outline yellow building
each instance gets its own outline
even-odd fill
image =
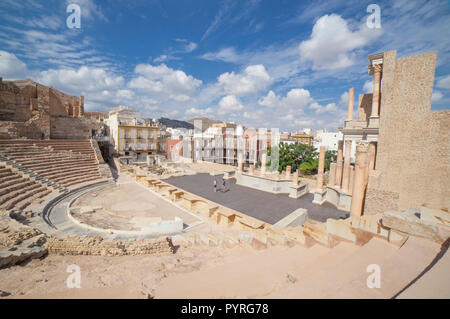
[[[159,142],[160,128],[156,122],[148,121],[145,120],[140,117],[139,112],[131,110],[127,108],[121,108],[110,112],[108,122],[110,129],[111,140],[114,146],[115,151],[120,155],[145,155],[158,153],[159,148]]]
[[[291,139],[297,142],[298,143],[305,144],[309,146],[311,146],[313,137],[305,133],[296,133],[291,135]]]

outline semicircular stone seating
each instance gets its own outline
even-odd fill
[[[22,176],[21,174],[14,172],[10,169],[4,166],[0,166],[0,208],[10,210],[14,209],[23,210],[27,208],[30,204],[41,201],[43,197],[44,197],[52,192],[52,190],[41,184],[28,178]]]
[[[12,161],[20,167],[30,170],[42,177],[64,187],[69,187],[77,184],[94,181],[102,178],[98,169],[98,163],[93,149],[89,140],[0,140],[0,155]]]

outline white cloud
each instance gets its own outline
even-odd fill
[[[446,89],[450,89],[450,75],[446,75],[448,76],[441,77],[437,82],[436,86],[440,88]]]
[[[257,110],[259,111],[245,111],[243,114],[244,118],[254,120],[262,118],[262,117],[264,114],[265,113],[261,110]]]
[[[100,68],[94,68],[83,66],[77,70],[69,69],[52,69],[40,72],[37,80],[41,83],[52,86],[70,94],[83,95],[90,92],[100,92],[112,90],[115,91],[124,87],[124,78],[121,76],[115,76]],[[121,91],[121,94],[125,94],[126,91]]]
[[[208,52],[202,55],[201,58],[206,60],[213,61],[217,61],[230,62],[235,63],[240,61],[240,57],[237,53],[233,47],[226,47],[228,48],[223,48],[216,52]]]
[[[346,91],[341,95],[339,103],[341,105],[348,105],[349,94],[348,91]]]
[[[442,100],[443,96],[443,95],[440,91],[434,90],[433,89],[431,101],[433,104],[433,102],[437,102],[441,100]]]
[[[192,96],[195,92],[197,88],[201,86],[202,81],[191,76],[180,70],[175,70],[166,66],[165,64],[162,64],[155,66],[148,64],[138,64],[135,69],[135,73],[139,75],[131,80],[128,84],[128,87],[135,88],[144,92],[156,92],[172,94],[172,96]]]
[[[299,48],[301,61],[313,61],[313,70],[326,69],[338,69],[345,68],[354,64],[354,50],[363,47],[381,34],[380,29],[368,29],[364,23],[357,31],[351,31],[348,26],[347,21],[337,14],[332,14],[323,16],[317,20],[313,28],[310,39],[301,42]]]
[[[233,95],[228,95],[224,97],[219,101],[219,114],[223,115],[224,114],[230,113],[235,111],[239,111],[243,109],[244,108],[240,101]]]
[[[188,43],[185,47],[186,52],[189,53],[195,50],[197,47],[198,46],[197,43],[193,42],[189,42],[191,43]]]
[[[273,91],[269,91],[269,93],[258,101],[258,104],[262,106],[272,107],[293,108],[297,110],[301,109],[313,101],[310,95],[309,91],[301,88],[300,89],[292,89],[287,93],[285,97],[281,98],[276,95]]]
[[[336,112],[338,109],[335,103],[330,103],[324,106],[321,105],[316,102],[315,102],[311,104],[309,108],[315,111],[316,114],[331,113]]]
[[[369,80],[365,82],[363,86],[363,92],[366,93],[372,93],[373,91],[373,81]]]
[[[228,73],[228,72],[221,74],[218,78],[218,84],[223,86],[224,90],[227,94],[240,95],[244,95],[258,92],[266,88],[272,81],[270,76],[265,69],[264,65],[258,64],[260,65],[251,65],[246,68],[242,73],[236,74],[234,72]]]
[[[186,110],[185,115],[190,116],[205,116],[209,114],[213,113],[214,109],[210,107],[205,109],[195,108],[193,107]]]
[[[259,100],[258,103],[259,105],[264,106],[270,107],[274,107],[278,105],[280,100],[278,96],[271,90],[270,90],[267,95]]]
[[[160,63],[168,60],[168,56],[164,54],[162,55],[161,55],[153,60],[154,63]]]
[[[17,58],[15,54],[0,50],[0,75],[5,79],[14,80],[21,79],[25,78],[28,74],[28,70],[26,64]]]

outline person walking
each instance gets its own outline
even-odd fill
[[[213,184],[214,188],[214,192],[217,192],[217,181],[215,178]]]
[[[222,188],[222,192],[226,192],[227,188],[226,187],[226,181],[224,178],[222,184],[223,185]]]

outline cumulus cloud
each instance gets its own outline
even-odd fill
[[[166,66],[165,64],[162,64],[155,66],[148,64],[140,64],[135,67],[135,72],[138,76],[134,78],[128,83],[128,87],[137,89],[146,92],[167,93],[176,100],[186,100],[186,97],[192,96],[195,92],[197,88],[201,86],[202,81],[191,76],[180,70],[175,70]]]
[[[311,104],[309,108],[312,110],[314,110],[316,114],[320,114],[327,113],[336,112],[338,109],[336,104],[334,103],[330,103],[324,106],[321,105],[316,102],[315,102]]]
[[[441,77],[437,82],[436,86],[440,88],[446,89],[450,89],[450,75],[446,75],[448,76]]]
[[[233,95],[228,95],[224,97],[219,101],[219,114],[223,115],[229,113],[242,110],[244,107],[237,97]]]
[[[349,95],[348,91],[345,91],[340,97],[340,99],[339,104],[342,105],[348,105],[348,101]]]
[[[192,107],[187,110],[186,109],[185,115],[190,116],[205,116],[209,114],[213,113],[214,109],[210,107],[204,109]]]
[[[323,16],[317,20],[313,28],[310,39],[301,42],[299,46],[301,61],[311,61],[313,64],[312,68],[315,70],[326,69],[338,69],[345,68],[354,64],[354,56],[353,51],[366,45],[381,34],[380,29],[368,29],[365,24],[355,31],[351,31],[348,26],[347,21],[337,14],[332,14]]]
[[[365,82],[363,86],[363,92],[366,93],[372,93],[373,91],[373,81],[369,80]]]
[[[248,94],[255,93],[264,89],[272,82],[272,79],[265,69],[264,65],[259,64],[257,65],[251,65],[246,68],[242,73],[236,74],[234,72],[228,73],[228,72],[221,74],[218,78],[218,84],[223,86],[225,92],[229,94],[236,95],[244,95]]]
[[[73,94],[85,94],[89,92],[99,92],[111,90],[116,90],[122,88],[124,85],[124,78],[121,76],[115,76],[100,68],[94,68],[83,66],[76,70],[70,69],[52,69],[40,72],[38,78],[38,82],[55,87],[65,92]]]
[[[431,101],[433,104],[433,102],[437,102],[441,100],[442,100],[443,96],[443,95],[440,91],[434,90],[433,89]]]
[[[15,54],[0,50],[0,73],[4,79],[14,80],[18,79],[22,79],[26,77],[29,72],[25,63],[18,59]]]
[[[277,107],[290,108],[301,109],[313,101],[310,95],[309,91],[301,88],[300,89],[292,89],[287,93],[285,97],[281,98],[275,94],[272,90],[264,97],[259,100],[258,103],[259,105],[269,107]]]
[[[279,97],[271,90],[270,90],[267,95],[259,100],[258,103],[259,105],[269,107],[274,107],[278,105],[279,103]]]

